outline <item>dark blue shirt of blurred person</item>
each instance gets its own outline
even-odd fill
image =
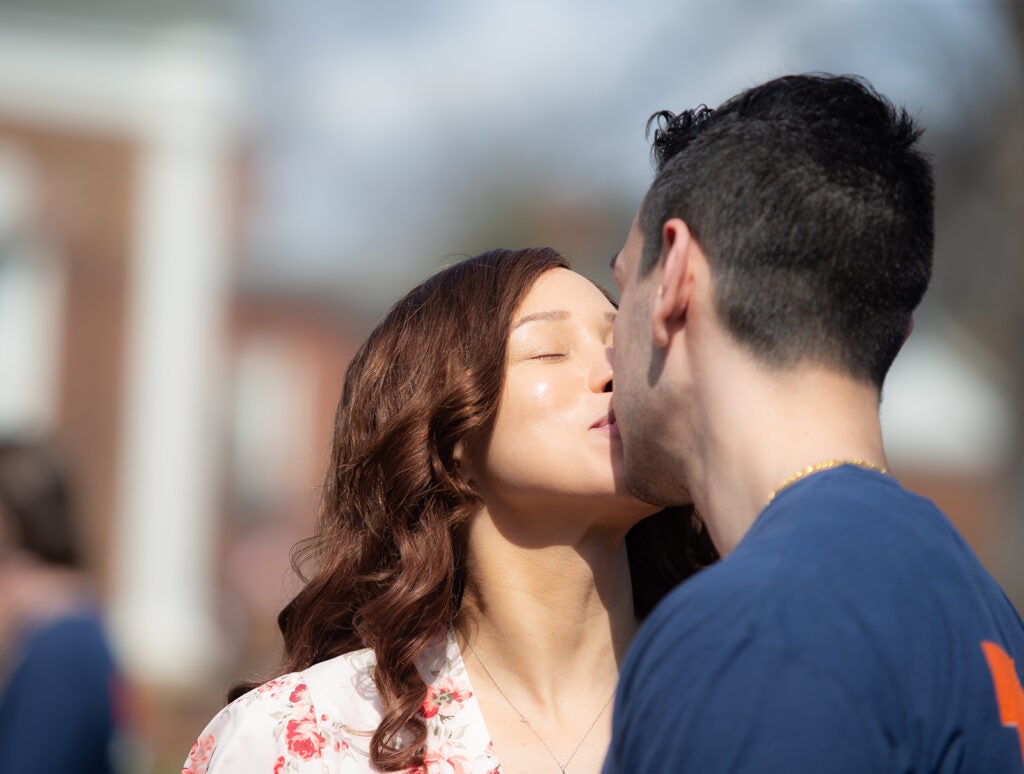
[[[116,729],[115,714],[120,680],[100,622],[95,614],[83,610],[42,624],[20,638],[22,647],[15,649],[13,669],[0,697],[0,774],[23,774],[27,772],[47,774],[109,774],[114,771],[112,757]]]

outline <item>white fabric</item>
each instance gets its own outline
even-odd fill
[[[215,716],[201,734],[184,765],[182,774],[334,774],[380,771],[369,762],[369,739],[381,719],[381,707],[372,678],[374,655],[370,650],[359,650],[317,664],[305,670],[274,679],[234,701]],[[424,767],[407,769],[410,774],[496,774],[501,771],[453,633],[449,630],[419,661],[418,668],[429,688],[421,710],[428,728]]]

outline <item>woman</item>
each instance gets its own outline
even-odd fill
[[[705,535],[693,530],[689,511],[667,511],[644,521],[655,509],[624,492],[621,447],[612,409],[611,336],[615,308],[605,295],[550,248],[488,252],[443,270],[399,300],[350,364],[335,423],[332,452],[316,534],[299,554],[313,568],[306,586],[280,615],[288,674],[255,689],[224,709],[203,732],[186,763],[185,772],[316,772],[367,771],[470,772],[599,771],[610,733],[610,704],[621,660],[640,619],[672,585],[715,556]]]

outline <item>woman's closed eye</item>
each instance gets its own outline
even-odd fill
[[[547,353],[543,353],[531,356],[531,360],[551,360],[562,359],[568,356],[568,353],[562,352],[549,352]]]

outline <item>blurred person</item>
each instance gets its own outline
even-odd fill
[[[8,439],[0,440],[0,774],[106,774],[114,770],[115,715],[120,693],[120,680],[95,600],[80,566],[80,553],[69,484],[64,469],[50,449],[36,443]]]
[[[375,771],[438,772],[597,772],[610,736],[610,705],[622,657],[640,619],[676,583],[715,556],[706,534],[694,526],[691,509],[660,510],[627,495],[612,397],[611,345],[615,308],[604,292],[578,274],[552,249],[487,252],[438,272],[398,302],[369,337],[349,366],[338,410],[317,532],[301,554],[312,563],[312,579],[280,615],[288,672],[233,701],[201,733],[184,766],[185,773]]]
[[[665,505],[693,501],[723,559],[675,589],[644,624],[623,667],[606,772],[974,772],[990,774],[1024,771],[1024,623],[950,522],[933,504],[904,490],[887,471],[878,411],[884,377],[912,327],[912,315],[930,279],[933,244],[933,177],[914,122],[860,79],[822,75],[783,77],[745,91],[716,109],[657,114],[653,152],[659,170],[613,268],[623,294],[616,324],[616,410],[623,442],[628,486],[640,499]]]

